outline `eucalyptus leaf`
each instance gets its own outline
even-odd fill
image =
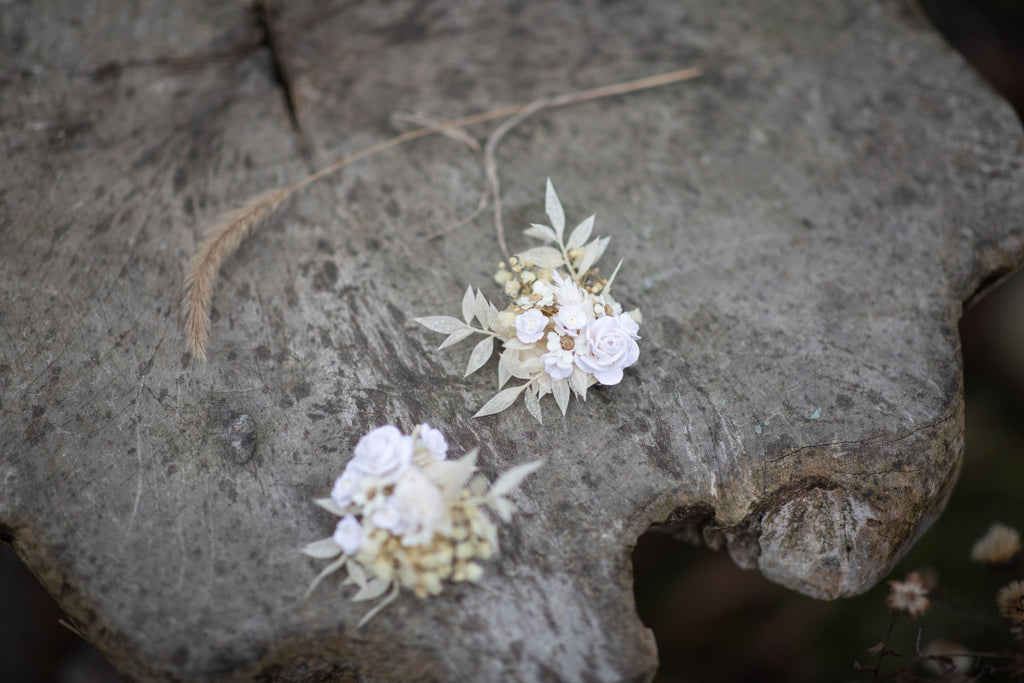
[[[501,326],[500,321],[500,312],[492,303],[488,302],[488,324],[491,330],[498,331]]]
[[[570,388],[567,380],[560,380],[552,383],[552,391],[555,401],[562,413],[563,417],[565,416],[570,396]]]
[[[517,255],[524,265],[532,265],[537,266],[543,269],[555,269],[565,264],[560,251],[552,247],[544,246],[539,246],[522,252]]]
[[[584,247],[584,252],[577,262],[577,271],[581,276],[590,270],[593,265],[598,261],[605,251],[610,241],[609,237],[595,239]]]
[[[517,387],[511,387],[500,391],[488,401],[475,413],[474,417],[481,417],[494,414],[503,411],[512,405],[527,385],[525,384]]]
[[[347,565],[348,577],[344,583],[349,584],[354,584],[361,589],[366,586],[368,580],[364,568],[357,562],[349,562]]]
[[[585,219],[575,227],[571,233],[566,246],[567,250],[576,248],[584,245],[589,238],[595,222],[595,216],[591,215]]]
[[[354,602],[376,599],[385,593],[391,586],[391,580],[376,577],[371,580],[350,599]]]
[[[512,374],[508,367],[509,359],[516,354],[514,351],[507,350],[499,355],[498,370],[498,388],[500,391],[512,376]]]
[[[475,300],[473,292],[473,287],[470,285],[467,289],[464,295],[461,306],[464,319],[467,324],[471,323],[475,312]]]
[[[475,296],[474,309],[475,315],[482,326],[485,330],[489,329],[488,324],[488,309],[489,305],[486,299],[480,290],[478,289]]]
[[[308,597],[320,582],[323,579],[336,571],[345,565],[348,560],[348,555],[342,555],[339,559],[325,567],[316,577],[311,584],[304,595],[304,597]]]
[[[464,329],[468,326],[464,322],[456,318],[449,316],[428,316],[424,317],[415,318],[414,321],[435,332],[446,334],[450,334],[458,330]]]
[[[464,376],[468,376],[485,365],[493,353],[494,343],[494,338],[489,336],[482,340],[476,345],[471,353]]]
[[[558,240],[562,240],[565,224],[564,210],[549,177],[546,184],[545,210],[550,219],[555,234]]]
[[[588,374],[578,368],[574,368],[574,372],[569,379],[570,386],[572,390],[577,396],[579,398],[586,401],[586,396],[588,385],[587,380]]]
[[[335,557],[341,553],[341,548],[334,542],[333,538],[327,538],[307,544],[302,550],[303,554],[318,559],[330,559]]]
[[[475,332],[472,328],[467,327],[465,328],[454,332],[438,347],[438,351],[444,349],[461,341]]]
[[[314,499],[314,503],[334,515],[341,517],[348,514],[347,509],[339,506],[332,498],[329,497],[325,498]]]
[[[535,348],[536,342],[532,343],[527,343],[519,341],[518,338],[513,338],[502,342],[505,349],[520,351],[529,350]]]
[[[538,396],[532,388],[527,390],[525,396],[525,404],[528,411],[539,423],[543,424],[542,413]]]
[[[393,582],[393,588],[386,598],[365,614],[361,620],[357,624],[356,628],[359,629],[397,598],[399,593],[399,586],[398,582]]]
[[[554,231],[551,227],[535,223],[523,232],[528,236],[547,241],[556,241],[556,236]]]

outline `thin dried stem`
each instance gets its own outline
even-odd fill
[[[510,254],[504,236],[504,229],[502,219],[502,206],[500,198],[500,181],[497,170],[495,151],[498,144],[507,132],[531,115],[545,107],[550,106],[551,100],[547,99],[535,100],[496,128],[488,138],[484,147],[483,162],[488,184],[493,200],[495,228],[498,245],[505,260],[509,260]]]
[[[668,73],[556,97],[527,104],[506,106],[485,112],[432,124],[401,134],[352,154],[289,186],[268,191],[250,200],[240,208],[225,214],[207,233],[197,252],[187,265],[182,303],[187,348],[201,362],[206,358],[213,290],[221,264],[253,229],[293,193],[320,179],[374,154],[410,141],[433,134],[466,127],[478,123],[514,116],[542,102],[544,107],[553,108],[662,86],[698,77],[701,72],[696,66]],[[499,229],[499,245],[507,256],[502,234]],[[496,201],[496,217],[501,215]]]
[[[439,133],[445,136],[468,147],[478,156],[482,154],[482,149],[480,143],[471,135],[462,128],[448,128]],[[400,113],[392,114],[393,121],[401,123],[412,123],[421,127],[436,125],[443,122],[441,120],[419,114]]]

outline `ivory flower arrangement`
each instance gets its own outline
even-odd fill
[[[513,405],[521,394],[532,417],[543,422],[539,400],[550,393],[564,416],[571,393],[585,401],[588,388],[595,384],[614,385],[621,381],[624,370],[638,361],[640,310],[625,312],[611,296],[611,286],[619,268],[605,281],[594,266],[606,250],[610,237],[590,239],[595,219],[593,215],[583,220],[565,237],[565,213],[551,181],[547,180],[545,208],[551,225],[532,224],[525,233],[548,243],[519,253],[501,264],[495,278],[511,301],[502,311],[486,300],[481,291],[468,287],[462,302],[463,320],[447,316],[424,316],[415,320],[432,331],[449,335],[439,350],[475,335],[483,335],[470,354],[465,377],[484,366],[493,354],[495,339],[503,345],[498,364],[498,393],[481,407],[475,417],[498,413]],[[524,384],[503,388],[511,378],[525,380]]]
[[[478,581],[484,572],[479,562],[498,552],[497,529],[486,509],[508,522],[515,508],[506,496],[543,463],[539,460],[510,469],[489,486],[483,476],[475,475],[476,449],[457,460],[447,460],[448,445],[442,432],[422,423],[408,436],[392,425],[378,427],[361,438],[354,450],[354,456],[334,483],[330,496],[314,502],[340,518],[332,536],[306,545],[302,552],[314,558],[334,560],[311,583],[307,595],[327,576],[343,568],[347,570],[346,584],[354,584],[359,589],[351,599],[355,602],[385,598],[362,618],[360,627],[397,597],[401,586],[421,597],[441,593],[444,581]]]

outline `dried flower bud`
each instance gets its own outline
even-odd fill
[[[912,619],[924,614],[931,606],[929,598],[930,588],[924,576],[919,572],[915,571],[909,573],[903,581],[889,581],[890,587],[890,592],[886,600],[887,606],[894,612],[904,613]]]
[[[495,273],[493,280],[498,284],[503,286],[505,285],[514,279],[514,275],[507,270],[501,269]]]
[[[1000,589],[997,594],[997,602],[1000,614],[1014,625],[1020,626],[1024,626],[1024,581],[1014,581]]]
[[[1020,536],[1016,529],[997,522],[993,524],[985,534],[974,545],[971,552],[972,560],[996,565],[1008,563],[1021,550]]]

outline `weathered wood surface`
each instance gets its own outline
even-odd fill
[[[620,3],[280,2],[270,14],[274,48],[296,104],[293,124],[254,14],[240,2],[9,2],[0,6],[0,288],[0,516],[6,536],[84,632],[129,676],[208,679],[226,676],[403,678],[616,680],[649,676],[657,665],[653,640],[634,614],[629,549],[650,524],[670,520],[781,584],[820,598],[852,595],[873,585],[939,512],[955,478],[962,446],[962,398],[956,323],[963,303],[985,279],[1020,264],[1024,247],[1024,145],[1013,115],[904,3],[879,1]],[[494,392],[492,371],[460,380],[466,351],[433,352],[440,338],[410,322],[416,315],[455,314],[466,283],[487,285],[499,256],[487,218],[426,243],[418,239],[471,211],[483,186],[479,165],[466,150],[442,138],[421,141],[367,160],[290,201],[226,266],[217,296],[210,362],[200,367],[184,354],[177,308],[182,269],[203,227],[245,198],[393,134],[390,117],[401,110],[450,117],[690,65],[703,65],[705,78],[671,88],[540,114],[509,136],[499,154],[512,248],[527,246],[517,228],[542,218],[543,178],[553,176],[572,219],[597,211],[599,233],[614,237],[607,261],[625,258],[617,296],[645,311],[641,359],[620,386],[599,390],[541,428],[520,407],[489,419],[468,417]],[[332,528],[310,499],[324,494],[361,433],[388,421],[407,428],[424,419],[444,428],[459,453],[479,444],[488,475],[542,455],[550,462],[517,496],[522,510],[480,586],[451,586],[436,600],[403,597],[360,632],[353,629],[363,611],[334,580],[300,599],[319,566],[297,551]],[[242,414],[253,418],[256,438],[234,451],[224,439],[229,423]]]

